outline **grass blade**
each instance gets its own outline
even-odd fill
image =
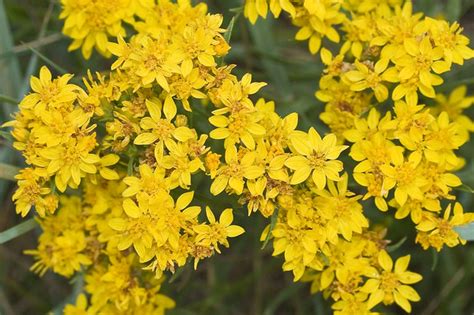
[[[0,94],[0,102],[1,102],[17,105],[19,102],[15,99],[11,97],[6,95]]]
[[[7,230],[0,233],[0,244],[3,244],[30,231],[32,230],[38,225],[34,218],[31,218]]]
[[[13,100],[18,98],[21,85],[21,73],[19,63],[17,56],[12,56],[0,59],[0,94],[1,94]],[[13,48],[13,37],[10,31],[10,27],[5,8],[4,0],[0,0],[0,54],[11,51]],[[11,103],[6,99],[2,99],[0,103],[6,104],[0,107],[0,121],[3,122],[10,120],[12,115],[18,108],[5,103]],[[6,163],[10,164],[14,162],[15,157],[17,153],[4,146],[0,148],[0,163]],[[10,183],[4,181],[0,181],[0,197],[3,201],[5,198],[5,194],[10,187]]]
[[[269,241],[271,237],[271,233],[275,226],[278,218],[279,209],[280,208],[276,207],[271,217],[271,220],[269,229],[263,244],[261,248],[262,250],[265,248]]]
[[[47,57],[41,53],[37,50],[31,47],[29,47],[30,50],[41,59],[46,63],[56,70],[58,72],[61,74],[65,74],[69,72],[63,68]]]
[[[4,179],[12,181],[13,181],[17,180],[14,178],[18,173],[20,169],[18,167],[3,163],[0,163],[0,179]]]

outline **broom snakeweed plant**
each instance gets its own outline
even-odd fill
[[[326,104],[320,118],[331,131],[323,136],[313,126],[306,131],[298,129],[298,112],[281,117],[275,110],[276,103],[255,96],[267,83],[253,81],[252,74],[234,75],[235,66],[222,63],[230,48],[220,14],[210,14],[205,3],[194,5],[188,0],[118,0],[78,1],[62,0],[63,33],[72,39],[70,50],[80,49],[87,60],[95,50],[107,58],[114,57],[108,72],[92,74],[83,79],[83,87],[71,83],[72,74],[54,77],[46,66],[30,80],[32,92],[22,99],[13,120],[4,125],[13,128],[14,148],[22,153],[27,165],[16,177],[19,186],[13,197],[17,213],[24,217],[33,213],[42,230],[37,248],[25,252],[36,260],[31,269],[41,275],[49,270],[68,278],[83,273],[85,285],[75,304],[65,305],[64,314],[163,314],[176,305],[172,298],[159,292],[165,277],[192,260],[196,269],[199,262],[220,253],[235,238],[246,232],[234,222],[234,210],[197,207],[196,178],[208,178],[212,196],[231,196],[248,210],[248,216],[259,214],[268,219],[268,226],[262,231],[261,240],[272,244],[274,256],[283,255],[283,271],[291,271],[295,281],[311,282],[311,293],[321,292],[331,303],[334,314],[376,314],[380,304],[396,304],[408,313],[420,297],[412,286],[422,280],[421,275],[409,270],[410,254],[396,259],[389,255],[387,229],[372,225],[364,213],[363,200],[372,200],[381,212],[393,212],[396,219],[410,218],[416,231],[416,241],[423,249],[466,244],[455,228],[474,221],[473,213],[465,213],[452,191],[463,184],[454,173],[466,163],[456,152],[468,140],[474,124],[463,112],[474,100],[466,95],[466,86],[456,87],[448,97],[435,90],[444,82],[440,75],[474,56],[460,25],[414,13],[411,2],[399,0],[246,0],[243,12],[252,24],[260,17],[286,15],[298,29],[295,40],[307,40],[311,54],[319,54],[325,67],[315,97]],[[340,157],[348,156],[357,163],[353,169],[344,166]],[[208,120],[208,132],[199,127],[196,120]],[[354,193],[348,189],[353,177],[357,186]],[[325,46],[324,39],[341,44]],[[431,107],[419,103],[431,99]]]

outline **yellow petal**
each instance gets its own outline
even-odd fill
[[[191,192],[184,193],[177,199],[175,207],[179,210],[183,210],[185,208],[190,204],[192,200],[194,195],[194,191],[189,191]]]
[[[378,261],[381,267],[386,271],[391,271],[393,266],[393,262],[391,258],[385,250],[381,250],[378,256]]]
[[[141,212],[139,208],[132,199],[125,199],[123,202],[123,208],[125,212],[129,217],[133,218],[137,218],[140,216],[140,212]]]
[[[410,255],[408,255],[398,258],[395,264],[394,272],[398,274],[403,272],[406,271],[407,268],[410,260]]]
[[[398,292],[409,301],[413,301],[415,302],[420,301],[420,297],[416,291],[411,287],[406,285],[401,285],[397,287]]]
[[[135,138],[134,143],[134,144],[139,145],[148,145],[154,143],[159,138],[158,135],[157,135],[153,133],[142,133]]]
[[[226,208],[221,214],[219,219],[219,223],[225,226],[230,226],[233,220],[233,210],[230,208]]]
[[[309,166],[305,167],[303,167],[298,169],[294,172],[290,182],[291,185],[295,185],[303,182],[310,176],[310,172],[311,170]]]
[[[372,308],[381,302],[383,302],[382,301],[384,297],[384,292],[381,290],[377,290],[371,294],[367,302],[367,308],[370,309]]]
[[[229,237],[236,237],[244,233],[246,231],[241,227],[236,225],[232,225],[226,228],[228,238]]]

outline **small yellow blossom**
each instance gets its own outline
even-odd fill
[[[337,145],[337,140],[335,135],[331,134],[322,138],[314,128],[310,128],[307,134],[295,134],[290,138],[293,150],[296,155],[289,158],[285,161],[285,165],[294,171],[290,183],[293,184],[298,184],[305,181],[311,175],[313,181],[319,189],[323,189],[326,185],[326,178],[335,181],[339,181],[339,173],[342,169],[342,162],[336,160],[340,154],[348,146]]]
[[[368,302],[368,307],[371,308],[383,301],[384,304],[392,304],[394,301],[407,312],[411,312],[411,308],[410,301],[415,302],[419,301],[420,297],[416,291],[408,285],[419,282],[423,278],[419,274],[407,271],[407,269],[410,259],[410,255],[405,256],[397,259],[394,266],[392,259],[385,250],[381,250],[378,256],[378,262],[383,269],[380,274],[378,274],[367,281],[361,290],[370,294]]]

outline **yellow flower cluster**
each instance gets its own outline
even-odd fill
[[[26,216],[33,205],[40,216],[54,213],[59,202],[54,191],[64,192],[68,188],[77,189],[85,176],[94,176],[98,173],[106,179],[118,179],[117,172],[106,168],[118,162],[118,156],[111,154],[104,155],[97,147],[95,125],[91,120],[94,113],[87,104],[85,91],[76,85],[70,84],[71,75],[64,75],[53,80],[51,72],[45,67],[41,67],[40,76],[31,78],[31,85],[33,92],[25,97],[19,105],[20,111],[15,115],[15,120],[6,124],[15,127],[12,133],[15,140],[13,146],[22,153],[29,167],[23,170],[17,176],[19,188],[13,197],[16,203],[16,209],[22,216]]]
[[[227,90],[223,85],[232,90],[243,82],[253,95],[263,84],[246,82],[248,75],[240,81],[230,73],[234,66],[218,66],[230,47],[223,37],[222,16],[207,14],[206,5],[191,6],[190,1],[159,1],[136,24],[140,33],[126,41],[117,33],[108,33],[119,36],[117,43],[103,43],[103,37],[93,33],[100,51],[102,46],[117,57],[109,73],[94,75],[90,72],[84,80],[85,89],[70,83],[71,75],[54,78],[46,67],[41,68],[39,78],[31,78],[32,93],[23,99],[14,120],[5,125],[13,127],[14,147],[22,152],[28,165],[17,177],[19,188],[14,196],[18,213],[25,216],[34,208],[43,231],[37,250],[26,251],[37,260],[31,269],[43,275],[48,269],[69,278],[80,273],[84,277],[86,295],[79,296],[76,306],[69,305],[64,312],[72,314],[83,311],[89,314],[162,314],[167,309],[174,307],[174,301],[158,293],[165,271],[173,272],[193,259],[195,268],[199,261],[221,252],[220,247],[229,247],[229,239],[243,233],[245,229],[233,224],[233,209],[223,209],[218,219],[208,206],[205,211],[207,222],[201,217],[201,206],[196,206],[193,175],[210,173],[218,162],[218,155],[206,147],[207,134],[197,130],[193,117],[210,117],[201,100],[217,102]],[[89,21],[79,4],[63,14],[79,20],[79,26]],[[91,39],[84,39],[83,45],[90,43]],[[75,190],[72,197],[63,196]],[[172,20],[156,18],[164,15]]]
[[[326,105],[320,117],[337,137],[338,147],[342,148],[345,141],[352,143],[349,156],[358,163],[352,173],[357,184],[367,189],[365,195],[359,196],[347,191],[347,176],[342,180],[329,177],[328,190],[324,190],[323,182],[313,177],[314,183],[305,188],[297,187],[281,192],[277,199],[278,219],[274,228],[263,233],[263,239],[273,237],[274,255],[284,254],[284,270],[292,271],[296,280],[301,278],[313,281],[313,292],[322,291],[334,300],[333,309],[336,314],[370,314],[370,310],[382,301],[386,304],[396,303],[408,312],[412,309],[407,301],[419,301],[419,296],[407,285],[422,280],[419,276],[403,276],[408,263],[408,257],[400,258],[392,272],[392,262],[385,250],[386,244],[380,235],[374,238],[375,232],[367,230],[369,224],[358,201],[372,198],[380,211],[388,211],[389,206],[396,209],[395,218],[400,219],[410,216],[418,232],[416,240],[424,249],[432,247],[439,251],[445,245],[450,247],[466,243],[453,228],[474,221],[474,214],[464,212],[460,203],[446,205],[446,201],[454,201],[453,188],[462,185],[461,181],[454,173],[464,165],[464,160],[454,152],[469,140],[469,133],[473,131],[473,122],[462,112],[473,104],[474,98],[466,96],[466,86],[457,87],[449,97],[436,93],[435,88],[444,82],[440,75],[451,70],[453,64],[461,65],[474,54],[458,23],[452,24],[413,13],[411,1],[329,1],[286,1],[246,0],[243,14],[254,24],[259,16],[266,18],[268,8],[276,18],[282,10],[288,13],[293,24],[301,28],[296,35],[297,40],[309,40],[309,51],[314,54],[320,51],[321,60],[325,67],[315,96]],[[343,41],[337,54],[321,46],[321,40],[326,37],[333,42]],[[301,157],[295,157],[294,169],[310,174]],[[421,98],[425,98],[429,106],[421,104]],[[285,165],[292,165],[290,158]],[[389,103],[383,109],[381,103]]]
[[[368,188],[364,198],[374,198],[376,206],[383,211],[388,211],[388,204],[396,209],[395,218],[400,219],[410,216],[420,232],[417,239],[425,249],[431,245],[440,251],[444,242],[450,246],[458,244],[458,234],[452,230],[455,226],[465,224],[473,220],[471,215],[462,213],[461,205],[456,206],[457,219],[448,223],[449,214],[445,214],[445,220],[439,220],[438,215],[441,211],[441,200],[454,200],[455,196],[451,194],[452,188],[461,185],[461,180],[452,173],[464,164],[453,152],[467,141],[467,132],[461,125],[450,121],[447,113],[443,112],[436,118],[430,114],[430,110],[421,105],[411,105],[399,100],[394,107],[394,118],[389,111],[383,118],[375,108],[371,109],[367,117],[356,119],[354,128],[345,132],[346,139],[353,143],[350,155],[358,163],[354,170],[354,177],[357,183]],[[426,231],[431,231],[430,236],[426,235]]]
[[[37,250],[29,250],[25,252],[38,260],[31,269],[42,275],[49,269],[65,277],[70,277],[79,272],[85,272],[85,291],[91,296],[89,306],[83,294],[79,299],[76,306],[69,305],[64,309],[64,314],[85,314],[87,306],[87,314],[120,313],[151,314],[164,314],[165,309],[174,308],[174,301],[159,293],[160,285],[164,278],[157,278],[153,274],[143,270],[137,255],[131,254],[125,255],[117,250],[116,241],[112,230],[107,223],[108,218],[115,216],[123,211],[120,201],[124,185],[115,181],[101,180],[98,185],[87,180],[83,186],[85,192],[83,197],[75,196],[60,196],[60,208],[55,215],[37,219],[43,231],[39,239],[39,244]]]
[[[432,246],[440,250],[445,243],[453,246],[461,242],[452,227],[465,224],[473,220],[471,215],[463,214],[460,204],[456,205],[456,220],[449,220],[449,208],[443,219],[439,218],[442,199],[453,200],[452,188],[463,184],[453,172],[463,167],[464,161],[453,153],[466,142],[473,128],[472,121],[461,113],[473,103],[472,98],[465,98],[466,88],[462,86],[454,90],[449,99],[441,94],[436,95],[434,87],[444,83],[439,75],[450,70],[453,64],[462,65],[466,59],[474,58],[474,51],[468,47],[469,39],[462,34],[459,24],[413,14],[411,1],[383,1],[378,5],[373,1],[354,2],[350,1],[337,2],[337,7],[331,6],[330,1],[320,1],[319,11],[332,12],[327,8],[334,8],[341,14],[346,11],[351,13],[350,18],[346,17],[340,27],[345,40],[338,54],[334,55],[326,48],[321,49],[321,60],[326,65],[316,97],[326,103],[325,111],[321,114],[321,118],[339,138],[340,143],[346,140],[352,143],[350,155],[358,163],[353,172],[355,181],[368,189],[363,199],[372,197],[380,210],[388,211],[388,204],[397,209],[395,216],[400,219],[410,216],[419,231],[417,240],[425,248]],[[249,17],[265,16],[263,7],[267,5],[265,1],[246,1],[246,12]],[[390,94],[394,103],[392,109],[383,114],[374,106],[388,101]],[[313,1],[293,1],[296,10],[310,11]],[[419,103],[420,93],[422,97],[434,99],[439,104],[430,108]],[[286,10],[294,18],[295,10]]]
[[[325,296],[330,296],[335,302],[332,307],[336,315],[351,314],[379,314],[371,310],[380,303],[387,305],[396,303],[407,312],[411,312],[411,302],[416,302],[420,300],[420,296],[410,285],[421,281],[421,275],[406,270],[410,260],[410,255],[404,256],[396,260],[395,264],[384,248],[387,244],[383,239],[385,231],[364,231],[364,233],[355,235],[351,242],[343,241],[336,245],[331,245],[325,250],[331,253],[318,269],[322,271],[311,270],[304,275],[303,281],[311,281],[311,293],[322,291]]]
[[[326,189],[320,189],[312,182],[307,183],[306,187],[300,186],[280,194],[277,200],[278,216],[274,229],[267,228],[262,235],[262,240],[272,237],[273,241],[273,256],[284,254],[283,270],[293,272],[294,280],[308,281],[312,282],[311,289],[312,293],[322,291],[325,297],[331,297],[334,302],[332,306],[335,314],[377,314],[370,310],[380,303],[387,305],[395,303],[401,306],[407,312],[411,311],[410,301],[415,302],[421,299],[409,285],[422,280],[420,275],[407,271],[409,255],[398,259],[394,270],[392,260],[386,250],[389,242],[383,239],[386,231],[368,231],[369,222],[363,213],[363,208],[359,201],[362,197],[347,190],[348,177],[345,173],[338,182],[329,181]]]
[[[83,80],[85,89],[71,83],[71,74],[54,78],[46,66],[31,81],[32,92],[23,99],[14,120],[5,125],[13,127],[14,147],[22,153],[28,166],[17,175],[19,187],[14,196],[17,212],[25,217],[33,208],[43,232],[37,249],[26,251],[37,260],[31,269],[43,275],[48,269],[66,277],[82,274],[85,283],[84,294],[63,310],[67,314],[162,314],[175,303],[159,291],[165,275],[194,260],[194,266],[229,246],[229,239],[245,233],[243,228],[234,224],[233,209],[219,209],[218,219],[197,190],[208,182],[211,195],[234,195],[247,210],[272,218],[261,239],[273,242],[273,255],[284,255],[283,270],[292,272],[295,280],[312,281],[312,290],[332,299],[334,314],[371,314],[376,304],[397,304],[408,312],[420,296],[409,286],[421,280],[421,275],[407,271],[409,256],[399,258],[394,264],[389,254],[384,232],[370,229],[360,201],[372,197],[380,210],[397,209],[395,216],[401,219],[410,215],[418,231],[417,240],[424,248],[465,243],[453,228],[474,220],[473,215],[464,213],[460,204],[449,205],[441,217],[442,200],[455,200],[451,190],[462,183],[455,173],[464,163],[454,152],[467,141],[474,123],[461,113],[474,102],[466,96],[465,86],[457,89],[447,98],[433,89],[443,82],[439,75],[474,55],[458,25],[412,14],[411,3],[394,0],[377,1],[303,0],[246,0],[244,13],[253,22],[269,10],[277,17],[284,10],[300,29],[295,38],[309,41],[310,52],[319,53],[326,67],[316,97],[327,104],[321,118],[334,132],[323,136],[316,130],[298,131],[298,114],[279,116],[272,101],[251,99],[266,83],[253,81],[250,73],[237,78],[232,72],[235,66],[222,64],[230,48],[225,38],[221,15],[208,14],[204,3],[193,6],[190,0],[99,0],[63,1],[64,33],[74,39],[70,49],[79,49],[87,59],[95,48],[103,55],[116,57],[108,73],[89,74]],[[367,192],[363,197],[348,190],[349,177],[338,158],[348,147],[345,141],[352,143],[349,155],[358,163],[351,175]],[[344,43],[337,56],[321,46],[323,38],[340,42],[339,28],[345,33]],[[383,113],[373,105],[387,101],[391,91],[394,109]],[[438,103],[430,107],[418,104],[418,92]],[[126,36],[125,23],[133,27],[135,36]]]
[[[245,0],[244,15],[254,24],[259,16],[266,18],[269,7],[272,14],[276,17],[280,15],[282,10],[289,14],[292,22],[295,26],[299,27],[299,30],[295,36],[296,40],[308,40],[309,49],[314,55],[318,52],[321,46],[323,38],[326,38],[333,42],[338,43],[341,39],[335,27],[341,24],[345,20],[345,16],[341,9],[341,0]]]

